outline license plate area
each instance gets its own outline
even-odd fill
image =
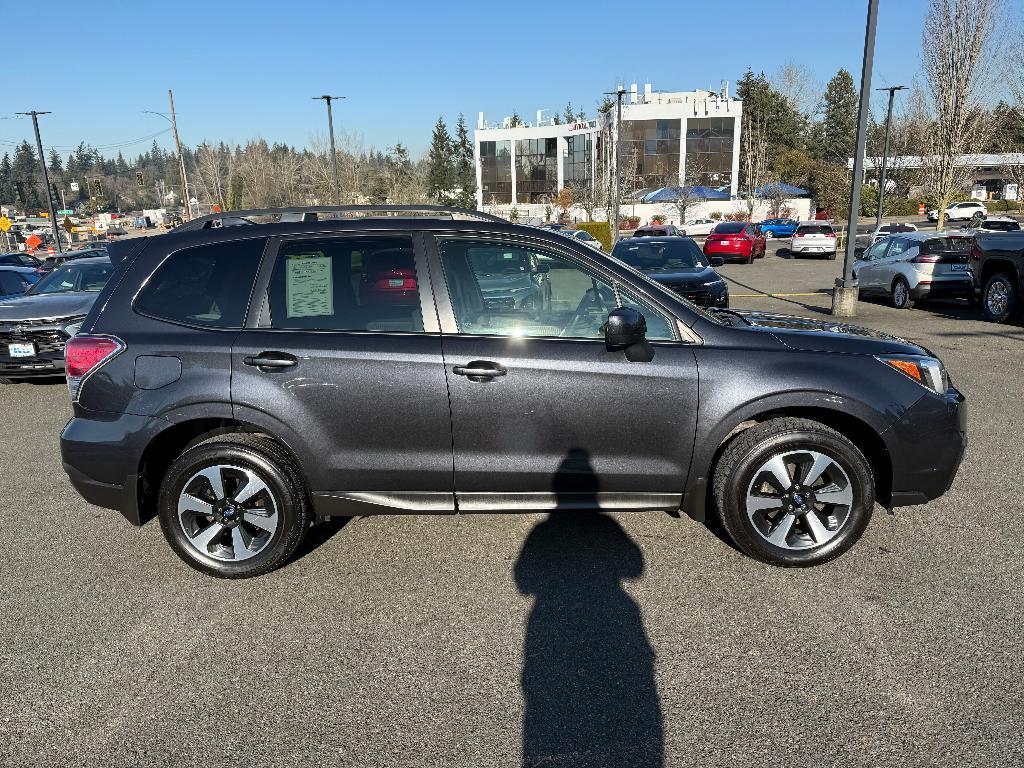
[[[968,264],[953,264],[949,266],[951,266],[951,270],[955,272],[964,272],[968,270],[969,266]]]
[[[27,358],[36,356],[36,348],[34,343],[12,343],[8,345],[8,353],[11,358]]]

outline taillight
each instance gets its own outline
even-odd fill
[[[795,238],[804,237],[804,234],[802,233],[796,232],[798,233],[794,233],[793,237]]]
[[[125,349],[125,344],[115,337],[101,336],[77,335],[68,340],[65,347],[66,373],[69,391],[72,401],[76,402],[82,385],[85,379]]]
[[[835,232],[828,232],[824,233],[827,238],[835,239],[837,236]]]
[[[976,240],[972,244],[970,254],[970,259],[973,261],[980,261],[981,255],[981,250]]]
[[[941,256],[938,254],[919,254],[909,261],[913,263],[936,263],[940,261]]]

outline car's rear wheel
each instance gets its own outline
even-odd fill
[[[874,507],[875,485],[870,465],[860,450],[840,433],[814,420],[781,417],[743,431],[726,447],[714,471],[714,493],[722,523],[735,544],[746,554],[764,562],[781,566],[811,566],[831,560],[851,548],[866,530]]]
[[[983,314],[986,320],[997,323],[1006,323],[1013,319],[1018,310],[1018,299],[1016,287],[1011,276],[1004,273],[996,273],[989,278],[985,285],[981,300]]]
[[[186,450],[167,470],[159,495],[159,515],[163,532],[172,549],[190,566],[207,574],[223,578],[245,578],[261,575],[275,569],[289,560],[303,539],[313,519],[311,504],[298,467],[288,453],[269,438],[252,435],[231,435],[214,438]]]
[[[904,278],[896,278],[893,283],[891,290],[891,303],[894,308],[901,309],[910,308],[913,304],[910,294],[910,289],[908,284]]]
[[[763,231],[763,236],[766,240],[770,240],[774,237],[774,233],[770,230]]]

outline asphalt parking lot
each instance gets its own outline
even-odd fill
[[[315,528],[299,559],[276,573],[246,582],[220,582],[188,569],[167,548],[156,521],[134,529],[116,513],[90,507],[73,491],[60,467],[56,436],[70,414],[64,383],[18,384],[0,388],[0,567],[0,765],[503,766],[523,764],[551,766],[838,765],[1006,766],[1024,764],[1024,663],[1021,647],[1023,565],[1021,525],[1024,457],[1020,449],[1020,405],[1024,327],[988,325],[962,303],[935,303],[904,311],[862,301],[857,322],[902,335],[937,352],[968,399],[970,447],[952,491],[936,502],[887,514],[879,508],[864,539],[842,559],[811,570],[780,570],[746,559],[702,524],[658,513],[616,516],[365,517]],[[773,242],[766,260],[724,266],[735,305],[817,317],[826,312],[841,262],[779,258]],[[544,761],[533,748],[555,742],[562,753]]]

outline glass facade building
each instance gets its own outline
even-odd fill
[[[515,144],[516,164],[516,199],[518,203],[546,203],[558,193],[558,166],[557,137],[546,138],[517,140]]]
[[[507,204],[512,202],[511,141],[484,141],[480,143],[481,187],[483,201],[487,204]]]
[[[592,156],[593,144],[593,137],[591,133],[567,136],[566,141],[567,151],[565,156],[564,179],[564,184],[591,184],[593,180],[593,160]]]
[[[688,118],[686,130],[686,164],[685,169],[686,185],[700,185],[716,188],[732,185],[732,173],[735,117],[713,117],[711,118]]]
[[[680,148],[681,132],[679,119],[658,119],[654,120],[623,120],[621,134],[621,156],[620,167],[625,184],[634,186],[632,191],[676,185],[680,168]]]

